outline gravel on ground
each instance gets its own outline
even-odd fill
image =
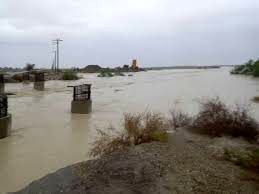
[[[121,193],[125,194],[142,193],[156,194],[183,193],[259,193],[259,182],[254,179],[244,178],[244,174],[251,174],[251,177],[258,176],[239,167],[230,162],[223,160],[224,147],[233,147],[237,149],[241,149],[250,145],[246,141],[238,139],[223,138],[210,138],[189,132],[186,130],[182,129],[170,135],[169,142],[165,143],[154,142],[140,145],[121,151],[117,151],[111,154],[102,156],[97,159],[79,163],[65,168],[58,171],[32,183],[21,191],[15,192],[18,194],[53,194],[60,193],[79,194],[83,193],[96,194],[117,194]]]

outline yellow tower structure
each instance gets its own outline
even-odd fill
[[[138,70],[137,61],[136,59],[133,59],[132,64],[132,70]]]

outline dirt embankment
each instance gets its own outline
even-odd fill
[[[230,162],[224,160],[223,156],[225,148],[242,149],[252,146],[244,140],[238,139],[233,139],[224,137],[218,138],[211,138],[194,134],[193,134],[184,130],[176,133],[171,139],[169,146],[171,150],[164,155],[165,160],[169,160],[170,166],[169,170],[166,176],[168,177],[169,181],[171,193],[259,193],[259,179],[254,180],[255,177],[259,178],[259,176],[242,169]],[[246,177],[243,175],[246,174]]]
[[[183,130],[171,135],[169,143],[154,143],[144,144],[130,148],[125,151],[118,151],[95,160],[88,161],[69,166],[32,183],[24,189],[15,193],[22,194],[39,193],[43,194],[64,193],[74,194],[85,193],[103,194],[104,193],[124,193],[128,194],[135,193],[166,193],[259,193],[259,182],[253,179],[243,179],[242,175],[245,171],[237,166],[222,159],[224,147],[229,147],[242,148],[250,145],[243,140],[233,140],[225,138],[217,138],[211,139],[207,137],[196,135]]]

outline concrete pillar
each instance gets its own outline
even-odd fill
[[[4,94],[5,92],[5,86],[4,75],[2,74],[0,74],[0,94]]]
[[[5,92],[5,84],[4,83],[0,83],[0,94],[4,94]]]
[[[23,80],[23,82],[21,83],[26,84],[30,84],[30,81],[28,80]]]
[[[26,84],[30,82],[30,73],[28,72],[24,73],[22,75],[23,84],[24,83]]]
[[[36,90],[43,91],[45,86],[45,79],[44,72],[38,72],[34,74],[34,89]]]
[[[45,81],[41,81],[39,82],[34,82],[34,89],[36,90],[43,91],[45,87]]]
[[[72,113],[83,114],[87,114],[91,112],[92,110],[92,100],[86,100],[78,101],[72,100],[71,105],[71,111]]]
[[[10,114],[9,114],[5,117],[0,118],[0,139],[3,138],[4,138],[10,135],[11,130],[12,118]]]

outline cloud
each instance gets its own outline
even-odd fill
[[[138,57],[144,65],[170,65],[185,64],[190,65],[201,64],[229,64],[241,62],[251,57],[256,57],[259,45],[256,37],[259,31],[258,21],[259,17],[259,2],[252,0],[195,0],[122,0],[49,0],[39,1],[31,0],[1,0],[0,11],[0,65],[9,65],[20,66],[29,61],[34,62],[41,66],[47,66],[51,63],[52,51],[51,39],[58,37],[64,38],[61,49],[61,62],[66,66],[81,65],[93,63],[108,65],[115,65],[128,63],[131,58]]]

